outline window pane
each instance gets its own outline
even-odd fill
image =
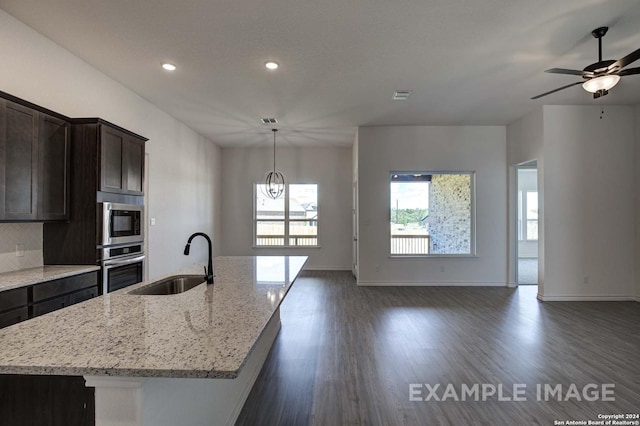
[[[411,173],[392,173],[390,180],[390,216],[391,254],[400,255],[445,254],[472,254],[472,173],[449,173],[413,172]]]
[[[307,236],[303,236],[305,237],[290,237],[289,240],[289,245],[294,246],[316,246],[318,245],[317,241],[317,237]]]
[[[527,192],[526,194],[527,210],[527,214],[526,219],[538,219],[538,192],[531,192]]]
[[[318,225],[316,221],[292,221],[289,225],[289,234],[292,236],[301,236],[310,235],[317,236],[317,225]]]
[[[528,220],[527,223],[527,239],[530,240],[538,240],[538,221],[536,220]]]
[[[317,245],[317,221],[292,221],[289,225],[289,235],[290,233],[289,245],[298,246],[312,246]]]
[[[283,197],[274,200],[265,196],[263,192],[265,185],[261,184],[256,184],[256,219],[285,219],[285,201]]]
[[[256,225],[256,235],[260,236],[267,235],[279,235],[284,236],[284,221],[258,221]]]
[[[284,245],[284,232],[285,228],[284,221],[256,221],[256,246],[280,246]]]
[[[427,228],[424,221],[429,211],[429,190],[430,180],[418,179],[422,176],[407,175],[401,180],[399,175],[397,180],[392,179],[390,188],[391,194],[390,218],[391,222],[391,254],[429,254],[429,237]]]
[[[283,246],[284,244],[284,238],[282,237],[257,237],[256,240],[256,246]]]
[[[317,184],[289,184],[289,219],[310,219],[317,220],[318,218],[317,199]]]

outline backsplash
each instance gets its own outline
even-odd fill
[[[0,272],[6,272],[40,266],[43,265],[43,223],[0,223]],[[16,247],[19,243],[23,246],[24,256],[16,256]]]

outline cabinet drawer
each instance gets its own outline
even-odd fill
[[[27,287],[26,287],[0,292],[0,312],[11,309],[25,306],[28,304]]]
[[[71,305],[82,302],[95,297],[98,295],[98,286],[93,287],[89,288],[72,293],[68,295],[69,299],[69,305]]]
[[[15,324],[24,321],[28,319],[28,310],[26,306],[21,308],[5,312],[0,315],[0,328]]]
[[[69,295],[58,297],[47,301],[38,303],[34,303],[33,308],[33,317],[35,317],[69,306]]]
[[[97,272],[93,272],[69,277],[34,285],[33,290],[33,301],[36,302],[61,295],[97,285]]]

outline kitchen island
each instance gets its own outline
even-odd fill
[[[202,284],[181,294],[149,296],[128,294],[132,290],[149,286],[149,281],[0,330],[0,373],[23,374],[84,375],[88,385],[96,387],[96,425],[233,424],[256,378],[280,327],[279,306],[308,258],[304,256],[257,256],[253,257],[217,257],[214,262],[216,279],[214,285]],[[202,274],[202,265],[175,273]]]

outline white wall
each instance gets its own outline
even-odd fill
[[[277,168],[284,173],[289,183],[318,183],[319,248],[254,248],[253,233],[253,184],[262,181],[264,174],[273,167],[272,148],[222,148],[222,173],[224,180],[222,195],[222,221],[224,225],[222,232],[223,255],[236,255],[300,254],[310,256],[306,269],[327,269],[350,270],[352,261],[351,248],[352,163],[351,148],[326,147],[324,148],[277,148]]]
[[[148,214],[157,219],[157,225],[150,228],[148,257],[151,277],[172,271],[195,262],[203,262],[206,256],[204,249],[194,248],[190,257],[182,256],[182,249],[190,232],[201,231],[215,234],[219,243],[220,175],[220,151],[218,147],[122,85],[97,70],[50,40],[0,10],[0,55],[3,59],[0,69],[0,90],[71,117],[99,117],[149,138],[146,149],[150,156]]]
[[[359,285],[506,285],[507,231],[505,225],[507,221],[506,130],[503,126],[448,127],[442,126],[388,126],[384,127],[360,127],[358,137],[359,229]],[[438,171],[476,171],[476,239],[477,257],[463,258],[420,258],[408,259],[390,258],[389,193],[389,171],[413,171],[417,170]]]
[[[600,106],[545,106],[543,110],[544,130],[544,184],[545,250],[546,256],[544,300],[580,299],[589,300],[628,299],[634,295],[634,229],[635,225],[634,186],[634,107],[620,106],[605,106],[605,115],[600,119],[601,110]]]

